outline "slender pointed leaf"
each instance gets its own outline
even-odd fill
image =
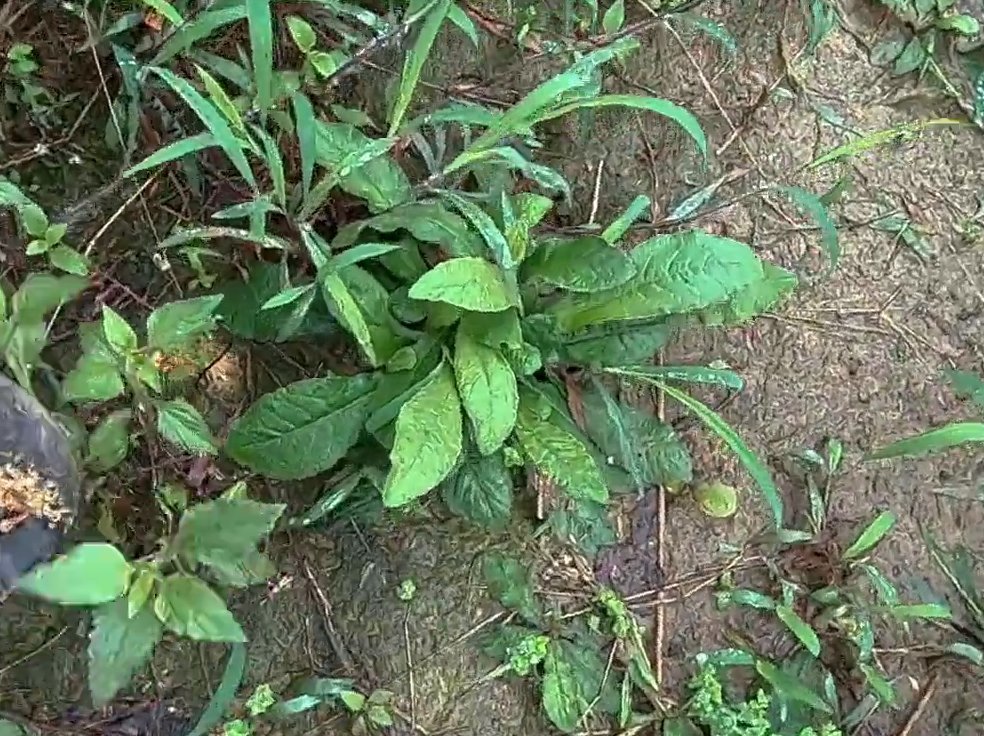
[[[273,69],[273,24],[271,10],[271,0],[245,0],[248,22],[254,79],[256,85],[258,106],[263,114],[271,107],[272,101]]]
[[[139,163],[125,171],[123,175],[129,177],[142,171],[154,168],[207,148],[219,145],[218,140],[210,133],[203,133],[178,140],[158,150]]]
[[[882,459],[900,457],[916,457],[926,454],[950,449],[960,445],[970,443],[977,444],[984,443],[984,423],[969,423],[953,423],[937,429],[927,431],[915,436],[896,441],[869,454],[869,459]]]
[[[413,47],[407,53],[392,115],[388,136],[395,136],[400,127],[420,78],[423,67],[450,7],[452,0],[437,0],[433,7],[428,13],[420,29]]]
[[[850,560],[863,556],[877,545],[881,540],[892,528],[896,521],[895,515],[889,511],[883,511],[869,524],[843,554],[843,559]]]

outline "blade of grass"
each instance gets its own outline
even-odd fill
[[[848,560],[860,557],[875,547],[892,528],[896,521],[894,514],[889,511],[883,511],[869,524],[843,554],[843,559]]]
[[[904,143],[915,140],[922,131],[929,127],[949,125],[969,125],[967,121],[945,118],[940,118],[927,121],[912,122],[884,130],[874,132],[828,151],[806,165],[805,170],[814,169],[824,165],[857,155],[885,145]]]
[[[547,111],[540,114],[532,121],[537,123],[556,118],[576,110],[603,107],[616,106],[643,110],[655,113],[674,121],[693,139],[702,155],[707,156],[707,143],[706,136],[696,117],[686,109],[667,100],[636,95],[606,95],[598,97],[575,101]]]
[[[245,0],[246,11],[248,20],[253,70],[257,93],[257,103],[263,117],[272,104],[273,56],[273,24],[270,5],[270,0]]]
[[[255,189],[256,181],[245,155],[241,143],[223,116],[214,105],[207,100],[183,78],[177,76],[168,69],[150,66],[149,70],[156,74],[183,99],[202,121],[224,151],[243,178]]]
[[[309,99],[302,93],[295,93],[292,98],[292,103],[295,121],[295,127],[299,145],[301,161],[303,194],[305,198],[310,191],[317,154],[317,130],[314,109]]]
[[[273,188],[274,198],[277,203],[282,209],[286,210],[286,179],[282,157],[276,142],[270,134],[260,126],[253,126],[254,132],[260,140],[262,145]]]
[[[793,203],[815,221],[820,230],[821,240],[829,260],[828,274],[832,272],[838,264],[841,254],[837,228],[830,216],[827,208],[819,198],[807,190],[797,187],[778,187],[779,191],[786,195]]]
[[[181,26],[164,44],[150,63],[154,65],[159,65],[170,60],[179,54],[189,49],[197,42],[209,36],[220,28],[242,19],[246,16],[246,9],[241,4],[237,6],[202,12],[189,22]]]
[[[222,113],[237,133],[246,138],[246,130],[243,120],[237,108],[219,82],[203,67],[195,65],[200,77],[211,100]]]
[[[604,230],[601,237],[610,244],[615,244],[625,234],[635,221],[644,215],[649,209],[651,205],[651,199],[645,195],[637,195],[623,213]]]
[[[506,270],[513,269],[517,266],[505,237],[491,217],[477,205],[452,191],[441,191],[438,195],[453,206],[477,229],[501,267]]]
[[[775,608],[777,617],[781,620],[796,638],[807,650],[813,657],[819,657],[821,646],[817,635],[810,625],[806,622],[789,606],[781,605]]]
[[[227,710],[235,699],[236,692],[243,680],[246,663],[246,647],[240,643],[234,643],[220,683],[194,728],[187,736],[204,736],[220,723]]]
[[[413,46],[407,53],[391,119],[388,137],[396,135],[408,108],[419,80],[425,62],[430,53],[437,35],[449,10],[451,0],[437,0],[426,16]]]
[[[783,504],[781,496],[768,470],[755,454],[746,446],[739,436],[719,415],[699,401],[662,381],[647,379],[662,388],[667,395],[684,405],[699,418],[729,446],[745,467],[749,474],[759,487],[771,512],[777,529],[781,529],[783,521]]]
[[[207,148],[219,145],[212,133],[203,133],[198,135],[188,137],[172,143],[158,150],[139,163],[124,172],[124,177],[129,177],[142,171],[154,168]]]
[[[740,391],[744,389],[744,380],[737,374],[729,370],[698,366],[622,366],[606,368],[605,372],[649,380],[671,380],[683,382],[716,385],[735,391]]]
[[[949,449],[968,443],[984,443],[984,424],[968,422],[966,423],[954,423],[907,438],[892,443],[876,450],[868,455],[868,459],[883,459],[899,457],[916,457],[926,454]]]

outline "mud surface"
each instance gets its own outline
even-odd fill
[[[834,484],[830,525],[846,538],[881,509],[895,512],[899,524],[877,559],[910,601],[949,589],[927,555],[921,532],[984,552],[984,513],[978,500],[957,500],[939,491],[975,494],[980,475],[972,453],[881,464],[863,461],[864,453],[892,439],[970,414],[940,380],[944,366],[980,371],[984,362],[984,250],[962,237],[958,228],[977,211],[984,188],[984,135],[973,126],[937,128],[902,148],[880,149],[843,166],[800,173],[816,155],[848,140],[848,130],[871,132],[909,121],[961,115],[929,82],[895,78],[870,62],[870,49],[894,29],[869,3],[851,2],[841,6],[845,28],[835,28],[813,57],[797,58],[807,38],[796,2],[707,2],[699,8],[738,37],[738,54],[733,58],[708,37],[656,27],[608,87],[625,92],[649,91],[689,107],[705,125],[714,155],[705,169],[677,130],[649,117],[599,111],[590,121],[565,121],[547,155],[577,187],[569,222],[610,221],[638,192],[652,195],[657,219],[693,190],[726,175],[713,212],[698,225],[752,244],[762,255],[803,275],[803,287],[783,309],[743,329],[691,335],[668,352],[667,362],[702,363],[722,359],[746,378],[749,387],[721,413],[770,464],[791,500],[799,489],[781,470],[787,453],[834,436],[845,443],[845,467]],[[569,564],[566,553],[519,547],[507,535],[481,536],[446,521],[427,519],[278,540],[273,551],[283,573],[277,592],[249,591],[235,606],[251,639],[247,686],[312,674],[354,677],[365,688],[387,688],[397,693],[399,734],[417,724],[423,733],[548,734],[531,684],[514,680],[474,685],[495,664],[476,653],[474,629],[501,611],[485,598],[476,561],[484,552],[505,546],[551,573]],[[766,522],[762,503],[732,456],[700,431],[690,430],[697,479],[730,481],[744,490],[741,510],[733,520],[711,523],[686,496],[669,498],[664,534],[665,566],[654,564],[653,504],[647,497],[622,521],[622,543],[597,562],[596,575],[629,594],[721,564],[726,546],[740,546]],[[0,708],[41,720],[59,717],[70,702],[84,706],[84,616],[14,599],[4,605],[0,626],[0,675]],[[760,617],[716,612],[707,587],[664,609],[663,674],[669,692],[676,693],[692,669],[688,656],[726,644],[730,629],[751,633],[768,650],[776,632]],[[451,83],[495,78],[484,94],[503,101],[542,78],[548,65],[523,64],[503,40],[485,40],[478,58],[458,34],[445,33],[427,75]],[[192,721],[221,674],[223,649],[168,644],[159,650],[151,674],[131,690],[141,698],[165,698]],[[907,632],[887,626],[880,659],[902,694],[902,708],[880,714],[861,733],[898,733],[931,678],[917,647],[937,635],[916,625]],[[815,227],[776,191],[719,206],[774,183],[824,192],[845,174],[853,185],[835,210],[844,256],[829,275]],[[963,709],[984,706],[981,684],[967,669],[944,667],[924,711],[906,736],[934,736]],[[929,246],[922,256],[871,225],[873,217],[895,211],[909,217]],[[277,728],[289,733],[345,733],[345,721],[323,712]],[[404,579],[413,579],[418,591],[409,606],[395,594]],[[644,621],[654,620],[651,606],[637,609]]]

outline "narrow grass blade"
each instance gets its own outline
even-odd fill
[[[413,46],[407,53],[391,119],[388,137],[396,135],[410,104],[424,65],[451,4],[451,0],[438,0],[426,16]]]
[[[269,133],[260,126],[253,126],[254,132],[261,142],[267,166],[271,179],[275,201],[282,209],[286,210],[286,180],[283,161],[277,143]]]
[[[242,145],[225,119],[215,106],[207,100],[184,79],[177,76],[168,69],[157,67],[149,68],[164,81],[185,101],[202,121],[237,169],[242,177],[255,189],[256,181],[243,150]]]
[[[220,28],[242,19],[246,16],[246,9],[241,5],[217,10],[206,11],[199,14],[193,19],[179,28],[164,44],[151,61],[151,65],[160,65],[170,60],[179,54],[188,50],[199,41],[209,36]]]
[[[651,207],[651,199],[645,195],[638,195],[629,205],[624,212],[603,231],[601,237],[610,244],[614,244],[623,237],[633,223],[640,219]]]
[[[380,256],[397,250],[401,250],[403,246],[393,243],[362,243],[344,251],[331,259],[331,265],[334,269],[339,270],[366,260]]]
[[[213,73],[234,85],[241,92],[245,93],[249,91],[251,84],[249,72],[242,66],[231,60],[197,49],[192,49],[187,56],[196,63],[208,69]]]
[[[869,454],[869,459],[882,459],[900,457],[916,457],[926,454],[950,449],[966,443],[984,443],[984,424],[969,422],[965,423],[954,423],[907,438],[892,443]]]
[[[867,683],[878,698],[887,705],[894,705],[896,698],[895,690],[889,681],[874,667],[863,662],[861,662],[857,665],[864,675]]]
[[[737,374],[729,370],[698,366],[642,366],[624,366],[605,368],[606,372],[633,378],[649,380],[670,380],[683,382],[716,385],[735,391],[740,391],[744,389],[744,380]]]
[[[932,603],[920,604],[898,605],[881,609],[901,619],[951,619],[951,612],[948,606],[942,604]]]
[[[215,105],[223,114],[231,125],[242,137],[246,138],[246,129],[241,115],[233,102],[219,82],[203,67],[196,65],[196,68],[210,98]]]
[[[220,683],[199,720],[188,736],[204,736],[220,723],[235,698],[236,693],[244,677],[246,662],[246,647],[240,643],[234,643]]]
[[[252,242],[267,248],[283,250],[289,250],[293,247],[288,241],[270,234],[260,235],[254,234],[247,230],[229,227],[200,227],[187,229],[178,229],[160,243],[159,248],[164,249],[197,240],[209,240],[219,238],[229,238]]]
[[[968,125],[967,121],[945,118],[907,123],[888,129],[874,132],[828,151],[806,165],[805,169],[814,169],[824,165],[855,156],[882,146],[906,143],[918,139],[920,133],[927,128],[938,126],[963,125]]]
[[[640,466],[638,449],[630,437],[621,408],[604,385],[595,375],[591,373],[591,379],[594,389],[601,396],[605,406],[607,416],[617,438],[622,456],[629,467],[627,468],[637,491],[641,494],[645,488],[642,471]]]
[[[301,161],[303,194],[307,195],[311,188],[315,163],[317,159],[317,130],[314,110],[309,98],[302,93],[295,93],[292,98],[292,103],[295,121],[295,128],[299,145]]]
[[[777,189],[784,194],[798,207],[816,222],[821,234],[821,240],[829,260],[828,273],[832,272],[838,264],[841,254],[837,228],[830,216],[827,208],[817,196],[807,190],[797,187],[780,187]]]
[[[245,0],[249,29],[252,58],[253,71],[257,92],[257,103],[262,115],[272,106],[273,52],[273,27],[270,0]]]
[[[289,304],[299,299],[307,293],[315,288],[315,284],[306,284],[292,287],[280,292],[263,303],[260,307],[261,311],[271,309]]]
[[[479,233],[488,246],[496,260],[503,269],[509,270],[517,267],[510,248],[504,235],[490,216],[476,204],[453,192],[447,191],[441,191],[438,195],[457,209],[471,224]]]
[[[177,27],[184,23],[184,19],[180,12],[167,0],[142,0],[142,2],[173,25]]]
[[[874,548],[892,528],[896,522],[894,514],[889,511],[883,511],[869,524],[843,554],[844,560],[851,560],[862,556]]]
[[[781,496],[768,470],[758,457],[747,447],[736,432],[717,414],[698,400],[679,390],[660,381],[652,381],[663,389],[667,395],[684,405],[699,418],[726,443],[737,456],[760,489],[771,512],[777,529],[782,529],[783,513],[783,504]]]
[[[819,657],[821,645],[817,635],[810,625],[803,620],[790,606],[780,605],[775,608],[777,617],[783,622],[790,631],[812,656]]]
[[[465,34],[477,49],[479,46],[479,38],[477,28],[474,22],[468,14],[459,6],[455,3],[452,3],[448,12],[448,19]]]
[[[699,151],[706,157],[707,153],[707,141],[706,136],[696,117],[683,107],[664,99],[631,95],[606,95],[580,100],[554,108],[537,116],[533,122],[541,122],[559,117],[575,110],[614,106],[638,109],[655,113],[674,121],[693,139]]]
[[[833,708],[820,696],[804,685],[796,678],[784,672],[770,662],[760,659],[756,663],[756,670],[774,689],[779,696],[785,699],[802,703],[816,710],[826,713],[831,713]]]
[[[152,169],[204,149],[219,145],[214,136],[209,133],[203,133],[176,141],[158,150],[139,163],[124,172],[124,176],[128,177],[145,170]]]

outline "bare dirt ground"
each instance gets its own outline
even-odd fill
[[[667,362],[702,363],[722,359],[747,378],[748,388],[721,413],[769,463],[791,498],[795,488],[779,471],[784,455],[833,435],[846,445],[845,470],[835,483],[831,525],[846,537],[878,511],[892,509],[900,522],[878,556],[902,591],[915,602],[928,585],[942,594],[947,588],[927,556],[921,529],[984,553],[984,515],[979,502],[954,500],[934,493],[942,487],[977,486],[977,465],[969,453],[883,464],[864,462],[863,454],[886,441],[962,416],[966,411],[940,380],[946,365],[979,371],[984,363],[984,250],[963,242],[955,226],[975,212],[984,189],[984,137],[976,127],[938,128],[900,149],[882,149],[845,165],[855,185],[835,211],[841,227],[842,260],[829,276],[814,227],[778,194],[744,199],[697,223],[750,243],[771,260],[805,274],[803,286],[787,306],[743,329],[693,335],[667,352]],[[740,41],[734,60],[706,37],[655,28],[610,87],[636,92],[647,89],[688,107],[702,120],[716,154],[705,171],[675,131],[648,117],[599,112],[586,139],[568,123],[551,149],[577,187],[570,224],[583,222],[595,207],[599,222],[613,218],[637,193],[650,193],[661,214],[694,189],[729,174],[715,201],[723,203],[770,184],[798,185],[822,193],[837,180],[836,168],[797,174],[802,165],[848,138],[843,130],[822,120],[818,108],[833,109],[851,130],[870,132],[905,122],[960,114],[927,83],[893,78],[869,62],[869,48],[892,27],[868,2],[851,2],[840,8],[851,33],[837,27],[812,57],[795,60],[806,36],[797,3],[763,1],[703,3],[699,11],[723,23]],[[237,603],[251,640],[247,686],[269,681],[283,686],[295,675],[348,671],[369,687],[391,687],[406,715],[425,732],[515,736],[548,732],[529,682],[475,683],[495,663],[478,655],[473,642],[500,612],[484,596],[475,559],[488,548],[507,548],[546,569],[549,587],[571,557],[547,543],[532,549],[512,540],[526,530],[498,537],[465,533],[456,524],[426,517],[362,532],[278,540],[273,550],[285,575],[276,595],[251,590]],[[0,628],[0,708],[42,721],[58,718],[52,730],[72,731],[70,703],[84,710],[84,629],[79,616],[16,600],[5,603]],[[670,498],[662,533],[666,580],[677,580],[723,562],[722,544],[741,545],[764,523],[763,505],[733,458],[702,432],[690,430],[699,478],[729,480],[744,489],[741,510],[731,521],[710,522],[685,498]],[[882,661],[903,695],[903,704],[862,727],[861,733],[936,736],[959,711],[984,704],[982,682],[967,670],[944,666],[934,684],[917,647],[935,634],[917,626],[908,634],[890,631]],[[766,644],[775,632],[754,616],[719,613],[707,588],[663,608],[663,635],[654,646],[668,693],[678,696],[697,652],[726,644],[729,629],[754,632]],[[133,690],[137,699],[164,699],[191,720],[221,674],[221,648],[167,645],[156,656],[152,675]],[[543,68],[526,69],[506,43],[489,39],[478,59],[457,35],[446,34],[430,75],[433,80],[496,76],[488,95],[503,100],[542,76]],[[891,207],[908,214],[935,252],[926,261],[866,223]],[[344,733],[344,722],[323,715],[283,729],[298,735]],[[414,577],[419,593],[409,614],[394,589],[406,577]],[[931,686],[924,712],[904,730],[913,708]],[[638,610],[647,621],[656,619],[651,605]],[[354,660],[347,669],[339,654],[347,651]],[[407,658],[416,674],[411,691]]]

